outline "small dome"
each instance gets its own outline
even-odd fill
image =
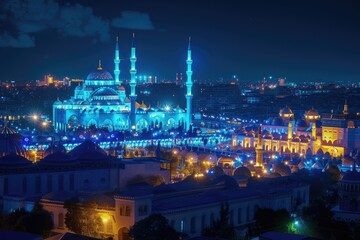
[[[215,166],[211,168],[210,168],[208,172],[208,175],[211,176],[217,177],[225,174],[224,170],[220,167],[219,166]]]
[[[53,105],[62,105],[62,102],[58,99],[59,100],[55,101]]]
[[[21,142],[22,141],[22,137],[17,131],[13,129],[8,127],[5,125],[4,127],[0,129],[0,156],[4,156],[12,153],[14,154],[21,155],[25,155],[26,151]]]
[[[290,170],[289,166],[287,166],[281,163],[276,163],[278,164],[273,164],[273,168],[274,172],[280,174],[282,176],[289,176],[291,174],[291,170]]]
[[[95,91],[92,96],[94,97],[107,96],[114,96],[118,97],[118,93],[113,89],[112,88],[104,87],[105,88],[101,88]]]
[[[280,110],[280,115],[289,114],[287,115],[292,115],[293,113],[291,109],[287,106],[286,106]]]
[[[118,85],[118,90],[121,91],[125,91],[125,89],[121,84],[119,87]]]
[[[311,109],[305,113],[305,117],[308,119],[316,119],[320,117],[320,116],[317,110],[313,108]]]
[[[220,157],[218,161],[218,163],[227,164],[225,163],[229,164],[233,164],[236,160],[230,157]]]
[[[87,80],[113,80],[113,78],[111,74],[107,71],[106,71],[101,68],[97,69],[96,71],[89,73],[86,79]]]
[[[237,176],[242,175],[249,177],[251,177],[251,173],[249,169],[246,167],[239,167],[237,168],[236,168],[233,174],[233,176]]]

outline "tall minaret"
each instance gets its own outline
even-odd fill
[[[293,125],[291,119],[288,124],[288,147],[291,152],[291,144],[293,137]]]
[[[132,128],[135,124],[135,116],[136,100],[137,96],[135,91],[136,85],[136,72],[137,74],[136,66],[135,66],[137,58],[136,57],[135,38],[135,34],[133,33],[132,45],[131,50],[131,58],[130,56],[131,67],[130,72],[131,76],[130,85],[131,89],[130,98],[131,104],[130,123],[130,128]]]
[[[312,137],[315,141],[317,137],[317,135],[316,122],[314,121],[313,120],[311,124],[312,132]]]
[[[256,166],[262,166],[263,164],[263,154],[262,137],[261,126],[260,124],[258,131],[258,140],[256,150],[255,148],[256,154]]]
[[[191,67],[193,60],[192,62],[191,53],[191,47],[190,43],[191,41],[191,37],[189,37],[188,49],[187,54],[187,61],[186,59],[187,67],[187,72],[186,70],[187,78],[187,83],[186,81],[187,91],[186,98],[187,102],[186,106],[187,110],[186,115],[186,130],[189,130],[192,123],[192,84],[193,86],[192,79],[192,71]]]
[[[119,67],[120,61],[119,54],[118,37],[116,37],[116,41],[115,54],[114,62],[115,66],[114,71],[115,81],[115,85],[121,85],[121,83],[119,79],[120,71]]]
[[[346,98],[345,100],[345,105],[344,103],[343,113],[344,115],[348,115],[348,106]]]

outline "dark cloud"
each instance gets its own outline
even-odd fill
[[[112,24],[114,27],[130,29],[147,30],[153,30],[154,28],[153,24],[148,14],[135,11],[125,11],[121,12],[121,17],[115,18],[112,20]]]
[[[25,33],[20,33],[16,36],[9,35],[9,33],[7,32],[3,32],[5,33],[0,34],[0,47],[8,47],[23,48],[34,47],[35,45],[35,39],[29,35]]]
[[[33,34],[42,31],[49,29],[55,29],[57,32],[66,37],[90,37],[94,40],[105,41],[109,39],[109,30],[110,26],[109,21],[94,15],[92,8],[83,6],[78,4],[72,5],[60,6],[58,2],[53,0],[7,0],[4,5],[3,13],[0,22],[0,24],[5,21],[11,22],[14,26],[17,32],[13,34],[7,32],[0,34],[0,46],[5,47],[34,47],[35,43]]]

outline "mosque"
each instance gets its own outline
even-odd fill
[[[88,74],[88,75],[82,86],[77,86],[74,93],[74,96],[67,100],[61,101],[58,99],[53,105],[53,124],[56,131],[66,132],[74,128],[81,126],[87,128],[93,125],[99,128],[106,128],[110,131],[117,130],[137,130],[157,128],[160,129],[167,129],[181,127],[188,130],[192,122],[192,67],[191,69],[192,61],[190,39],[189,40],[186,63],[187,63],[187,80],[186,85],[187,89],[186,98],[186,110],[179,107],[172,108],[168,106],[158,108],[146,106],[144,103],[140,104],[136,102],[137,97],[136,90],[136,75],[137,71],[136,66],[136,49],[133,37],[130,60],[131,64],[130,75],[130,85],[131,91],[129,95],[125,94],[125,89],[120,80],[120,58],[118,42],[118,37],[116,41],[114,64],[115,64],[114,73],[115,78],[107,71],[102,68],[100,60],[97,70]]]
[[[348,112],[348,105],[346,101],[342,113],[326,113],[321,116],[313,107],[304,114],[304,118],[300,118],[295,121],[293,111],[287,106],[281,109],[278,116],[267,120],[262,126],[262,144],[261,149],[267,152],[276,152],[282,154],[286,154],[297,153],[301,156],[324,155],[335,157],[342,157],[352,154],[360,149],[360,118],[358,113],[353,114]],[[233,147],[240,146],[244,148],[257,148],[258,133],[252,130],[250,131],[244,131],[238,134],[234,135],[232,143]]]

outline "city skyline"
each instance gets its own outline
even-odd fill
[[[171,3],[163,1],[154,1],[150,4],[144,1],[112,3],[108,4],[84,1],[5,1],[0,7],[0,21],[2,25],[0,33],[0,54],[7,59],[3,62],[0,80],[26,81],[40,79],[46,74],[51,73],[58,77],[68,76],[82,78],[97,67],[100,58],[105,69],[109,71],[113,70],[113,51],[116,36],[119,36],[120,59],[120,77],[129,79],[131,34],[135,33],[138,52],[138,73],[143,74],[155,75],[162,79],[175,79],[175,74],[181,72],[185,75],[185,65],[187,42],[188,37],[192,36],[194,80],[213,82],[221,78],[228,79],[235,74],[240,82],[257,81],[268,76],[285,77],[290,81],[346,81],[357,82],[360,76],[358,69],[360,47],[355,43],[360,41],[360,35],[356,28],[360,20],[356,14],[359,4],[354,2],[330,3],[323,1],[313,3],[309,1],[298,3],[256,1],[251,3],[220,2],[186,1]]]

